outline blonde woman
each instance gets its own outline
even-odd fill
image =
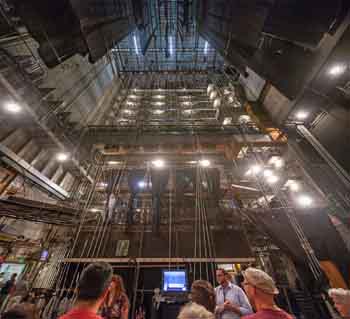
[[[106,300],[103,313],[103,317],[107,319],[128,319],[128,316],[130,307],[129,300],[126,294],[122,277],[118,275],[113,275],[112,280],[108,294]]]
[[[196,302],[192,302],[183,307],[178,316],[177,319],[215,319],[214,315],[210,312],[204,307],[195,303]]]

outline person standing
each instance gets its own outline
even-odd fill
[[[216,296],[215,291],[213,287],[208,281],[202,280],[197,280],[192,283],[191,290],[191,301],[195,303],[205,307],[206,309],[212,313],[216,312],[215,311],[216,303]]]
[[[93,263],[84,269],[80,277],[77,289],[77,299],[72,309],[66,314],[60,317],[60,319],[102,319],[102,317],[97,314],[100,308],[104,303],[111,285],[113,270],[109,264],[102,262]]]
[[[273,298],[279,293],[274,281],[268,274],[263,271],[259,269],[253,268],[248,268],[243,274],[244,278],[243,285],[249,299],[257,312],[254,314],[243,317],[245,319],[293,319],[293,317],[289,314],[277,306]]]
[[[217,269],[216,274],[216,278],[219,286],[215,288],[216,294],[216,305],[215,314],[217,318],[222,319],[237,319],[241,317],[253,313],[252,308],[247,297],[244,292],[241,288],[233,284],[227,280],[227,272],[223,269]]]
[[[103,317],[110,319],[128,319],[130,305],[129,300],[125,291],[124,285],[122,277],[118,275],[114,275],[112,278],[111,288],[107,296],[106,301],[104,306]]]
[[[13,273],[10,278],[4,285],[1,289],[0,292],[0,298],[1,310],[5,309],[6,303],[7,305],[8,298],[14,291],[16,282],[17,274],[18,273]]]

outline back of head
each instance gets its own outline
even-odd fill
[[[35,312],[35,308],[33,305],[25,304],[21,304],[15,306],[2,314],[1,319],[35,319],[36,317]]]
[[[214,312],[216,304],[216,299],[215,301],[216,296],[215,291],[213,287],[208,281],[202,280],[196,280],[198,281],[194,281],[191,287],[191,295],[192,301],[196,303],[205,307],[208,311],[213,312]]]
[[[77,299],[87,301],[95,301],[102,297],[111,283],[113,272],[112,267],[107,263],[100,262],[98,263],[93,263],[84,269],[80,277],[78,285],[78,294]]]
[[[214,315],[205,308],[204,307],[193,302],[183,307],[178,316],[177,319],[215,319]]]
[[[251,285],[252,285],[257,288],[263,293],[269,295],[275,295],[279,293],[274,281],[267,273],[259,269],[255,268],[249,267],[243,273],[245,281],[246,282]]]
[[[343,304],[347,304],[350,305],[350,290],[346,290],[341,288],[337,289],[329,289],[328,294],[329,292],[329,295],[335,302]]]

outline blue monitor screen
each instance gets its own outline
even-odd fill
[[[184,270],[179,270],[173,271],[163,270],[163,292],[176,292],[178,293],[183,292],[181,293],[187,292],[187,278],[186,271]]]

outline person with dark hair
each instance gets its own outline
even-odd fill
[[[254,314],[243,317],[246,319],[292,319],[293,317],[289,314],[277,306],[274,300],[274,298],[279,292],[277,288],[273,279],[266,273],[262,270],[250,267],[243,273],[244,277],[243,285],[249,299],[257,312]]]
[[[98,262],[100,263],[93,263],[84,269],[80,277],[77,289],[77,299],[72,309],[66,314],[60,317],[60,319],[99,319],[103,318],[98,315],[97,314],[100,308],[103,304],[110,288],[113,272],[112,267],[107,263]]]
[[[17,276],[17,273],[13,273],[10,278],[4,285],[1,289],[0,292],[0,302],[3,310],[4,308],[4,306],[6,306],[8,299],[7,297],[14,291],[15,287],[16,280]],[[6,299],[6,303],[5,301]]]
[[[25,303],[26,304],[21,304],[17,305],[5,312],[1,315],[1,319],[38,319],[39,317],[33,304]]]
[[[108,293],[104,307],[104,313],[103,317],[107,319],[128,319],[130,305],[128,297],[125,290],[123,281],[122,277],[118,275],[114,275],[112,278],[111,288]]]
[[[213,287],[208,281],[202,280],[197,280],[192,283],[191,290],[191,301],[205,307],[206,309],[212,313],[214,313],[216,305],[216,296],[215,291]]]
[[[219,286],[215,288],[216,294],[216,303],[217,305],[215,311],[216,316],[220,319],[237,319],[243,316],[251,314],[253,312],[250,304],[247,297],[242,289],[236,285],[231,283],[227,279],[227,274],[226,270],[222,269],[217,269],[216,276]]]

